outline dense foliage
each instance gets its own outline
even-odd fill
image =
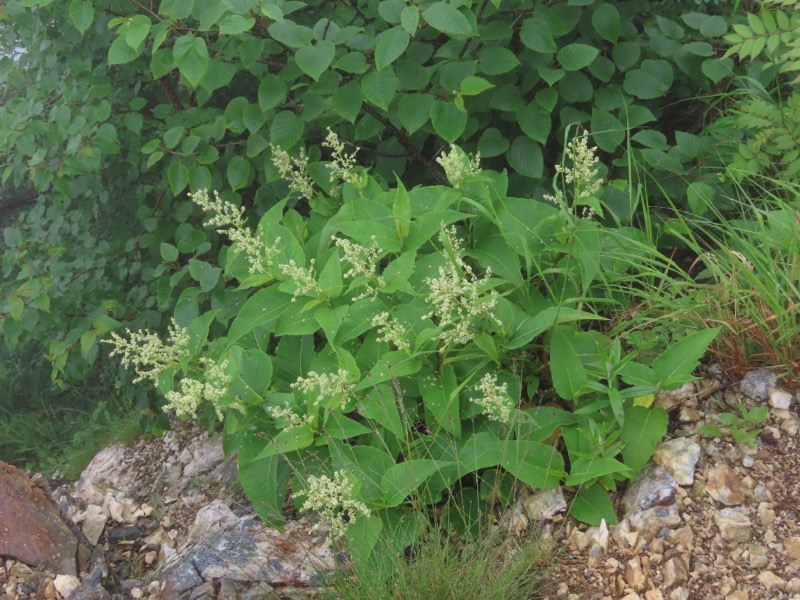
[[[37,381],[41,393],[116,386],[126,405],[145,411],[158,402],[184,416],[224,419],[227,450],[238,450],[242,483],[262,516],[277,521],[290,480],[297,508],[315,510],[344,525],[358,555],[369,556],[383,528],[402,542],[417,535],[404,521],[408,505],[433,507],[458,530],[467,530],[511,497],[515,480],[543,488],[564,484],[575,488],[572,514],[591,523],[615,518],[606,492],[639,470],[666,429],[666,413],[652,407],[652,394],[685,382],[718,329],[648,342],[602,324],[633,304],[649,305],[656,296],[697,304],[682,265],[661,254],[666,247],[686,248],[715,269],[704,248],[725,243],[692,226],[687,210],[718,223],[737,211],[736,198],[775,176],[790,182],[776,200],[792,199],[797,170],[797,14],[787,0],[731,15],[715,4],[579,0],[548,4],[531,0],[431,1],[164,0],[160,2],[8,0],[0,10],[2,95],[0,138],[3,241],[0,317],[0,380],[15,411]],[[163,395],[135,386],[99,342],[110,337],[114,352]],[[791,231],[773,245],[788,262],[798,249]],[[783,232],[795,215],[784,206],[765,214]],[[326,508],[323,492],[339,485],[338,509]],[[46,356],[51,384],[42,384],[42,363]]]

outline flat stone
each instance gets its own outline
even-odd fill
[[[723,539],[727,541],[736,542],[748,542],[750,538],[752,525],[748,515],[747,509],[739,507],[733,508],[725,508],[715,512],[714,517]]]
[[[668,471],[675,479],[679,485],[689,485],[693,484],[695,466],[700,457],[701,447],[689,438],[676,438],[659,444],[653,455],[653,460]]]
[[[728,505],[737,505],[742,503],[745,499],[745,489],[736,473],[731,467],[726,464],[721,464],[709,469],[705,486],[707,492],[715,501]]]
[[[239,519],[231,510],[226,503],[221,500],[215,500],[200,510],[195,517],[195,521],[188,534],[188,538],[193,541],[198,541],[213,534],[228,530],[234,526]]]
[[[105,448],[98,453],[83,472],[75,485],[73,495],[88,505],[93,504],[104,505],[107,493],[112,492],[116,493],[129,492],[135,489],[140,475],[130,465],[125,446],[116,444]]]
[[[72,575],[65,575],[57,575],[53,581],[54,586],[58,593],[65,598],[69,598],[80,586],[80,582],[76,576]]]
[[[662,467],[654,463],[650,462],[642,469],[623,496],[623,505],[626,513],[625,517],[629,522],[631,530],[638,531],[647,538],[652,538],[664,528],[673,528],[681,524],[681,520],[676,500],[677,483],[673,476]]]
[[[693,382],[688,382],[676,390],[670,390],[660,391],[657,395],[653,405],[666,410],[670,410],[676,406],[686,401],[695,397],[697,393],[696,388]]]
[[[40,566],[56,573],[73,576],[77,575],[76,553],[78,548],[78,540],[63,520],[59,511],[52,499],[40,488],[13,466],[0,461],[0,514],[2,518],[0,525],[0,556],[17,560],[29,565]]]
[[[778,589],[784,589],[786,585],[785,581],[771,571],[763,571],[758,576],[758,580],[767,590]]]
[[[796,536],[792,536],[787,538],[783,541],[784,546],[787,557],[794,563],[800,562],[800,537]]]
[[[744,394],[755,400],[762,401],[767,401],[771,390],[776,380],[776,376],[771,372],[765,369],[760,369],[747,373],[744,377],[739,386],[740,391]]]
[[[626,562],[625,576],[625,580],[627,584],[635,589],[641,589],[646,581],[646,578],[642,569],[641,559],[639,557],[635,557]]]
[[[186,465],[183,470],[183,477],[192,477],[211,471],[225,459],[221,436],[217,435],[193,444],[191,451],[191,459]]]
[[[567,510],[567,506],[561,486],[547,490],[539,490],[524,500],[523,507],[529,518],[536,521],[552,519],[556,515]]]
[[[790,408],[792,403],[793,397],[789,392],[775,388],[769,394],[769,404],[776,409],[781,409],[786,410]]]
[[[85,512],[82,527],[82,531],[91,545],[96,546],[105,527],[108,518],[102,507],[94,504],[88,506]]]
[[[645,600],[663,600],[663,595],[661,591],[657,589],[652,589],[647,591],[644,596]]]
[[[725,600],[748,600],[748,594],[741,590],[735,590],[725,596]]]
[[[682,559],[675,557],[668,560],[662,568],[663,582],[664,587],[670,587],[683,584],[688,580],[688,568]]]

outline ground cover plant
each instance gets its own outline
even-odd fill
[[[424,514],[444,537],[475,538],[521,486],[568,488],[572,515],[588,523],[617,520],[608,494],[640,470],[667,429],[667,414],[653,405],[654,394],[688,381],[710,343],[719,357],[756,339],[768,364],[797,374],[791,351],[797,339],[796,116],[796,16],[784,1],[757,6],[683,3],[573,1],[548,5],[527,0],[331,2],[165,0],[161,2],[9,0],[0,10],[2,92],[0,140],[3,230],[0,383],[15,390],[37,380],[46,399],[93,381],[100,390],[118,389],[123,409],[139,412],[141,429],[159,432],[161,409],[223,427],[226,452],[238,452],[241,482],[260,517],[279,525],[287,492],[299,512],[316,512],[332,526],[332,538],[344,537],[361,576],[405,550],[431,542]],[[709,305],[708,294],[727,293],[726,302]],[[18,459],[33,460],[21,443]],[[18,362],[26,354],[47,360]],[[107,422],[103,408],[91,420]]]

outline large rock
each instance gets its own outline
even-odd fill
[[[677,527],[681,522],[676,498],[677,484],[676,480],[667,470],[650,461],[639,473],[626,492],[623,498],[623,503],[626,514],[625,519],[629,522],[631,530],[638,531],[647,539],[651,539],[663,529]]]
[[[0,461],[0,556],[17,560],[29,565],[40,566],[56,573],[77,576],[76,556],[78,547],[78,540],[63,520],[58,509],[48,495],[17,469]]]

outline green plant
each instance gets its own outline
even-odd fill
[[[717,416],[723,428],[722,430],[716,425],[711,424],[705,425],[697,429],[697,433],[712,436],[721,436],[723,432],[729,434],[736,442],[751,446],[755,444],[757,438],[761,431],[760,425],[769,417],[769,407],[761,406],[748,409],[742,404],[738,405],[738,414],[733,412],[723,412]]]

